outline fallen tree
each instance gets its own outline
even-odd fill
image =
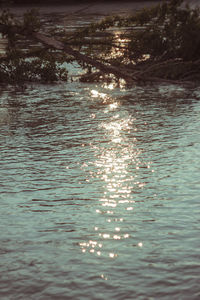
[[[98,23],[90,25],[70,34],[59,31],[54,33],[54,37],[49,36],[48,32],[43,33],[39,19],[33,11],[26,13],[21,21],[17,20],[9,12],[3,11],[0,18],[0,32],[7,37],[8,44],[5,56],[1,57],[0,81],[13,83],[27,81],[48,81],[67,80],[67,70],[63,66],[64,62],[78,62],[85,72],[80,78],[81,81],[87,82],[103,80],[110,80],[111,74],[113,80],[123,79],[129,84],[145,82],[177,82],[200,81],[200,14],[199,9],[191,9],[187,6],[181,8],[182,0],[172,0],[158,5],[152,8],[144,9],[134,15],[126,17],[115,16],[107,18]]]

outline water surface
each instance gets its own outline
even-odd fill
[[[51,299],[95,300],[112,299],[118,300],[131,299],[200,299],[199,278],[200,273],[199,208],[200,170],[200,89],[169,85],[134,87],[130,89],[124,87],[104,86],[100,84],[83,84],[76,82],[54,85],[30,85],[24,90],[9,86],[0,90],[0,266],[0,298],[4,300]],[[65,11],[52,15],[52,10],[43,15],[49,26],[59,25],[71,30],[102,17],[103,12],[96,14],[66,15]],[[81,71],[72,66],[71,73]]]
[[[25,91],[16,91],[13,87],[1,91],[0,126],[0,210],[1,214],[0,255],[0,291],[1,299],[182,299],[199,299],[200,246],[199,235],[200,137],[200,88],[188,89],[176,86],[135,87],[131,89],[107,87],[99,85],[86,85],[74,82],[69,84],[28,86]]]

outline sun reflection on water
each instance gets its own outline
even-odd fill
[[[114,35],[115,44],[112,48],[110,53],[109,54],[110,57],[113,58],[120,58],[120,57],[124,58],[124,54],[126,50],[127,43],[129,42],[129,39],[123,37],[123,33],[119,31],[118,32],[116,31]]]
[[[105,105],[99,107],[107,117],[99,123],[99,128],[102,132],[102,141],[91,146],[94,152],[95,158],[93,163],[94,171],[90,173],[91,179],[99,182],[102,188],[102,195],[96,205],[94,213],[96,214],[96,224],[93,224],[94,236],[92,240],[81,242],[80,246],[83,253],[85,252],[96,255],[98,257],[106,257],[109,259],[118,259],[120,248],[118,244],[131,237],[131,232],[129,232],[129,228],[126,224],[126,217],[135,212],[134,190],[139,188],[141,189],[145,186],[145,182],[139,182],[137,174],[141,166],[140,156],[141,152],[137,146],[137,139],[132,135],[131,141],[129,136],[130,132],[137,132],[137,128],[134,122],[134,118],[126,111],[122,114],[120,104],[120,102],[111,97],[106,93],[95,90],[91,90],[91,95],[92,99],[96,99],[101,106],[102,101]],[[142,242],[138,242],[138,247],[143,247]],[[95,118],[99,118],[96,113]],[[94,117],[91,114],[91,119]]]

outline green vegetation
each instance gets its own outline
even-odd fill
[[[63,62],[65,61],[64,56],[59,56],[50,49],[46,49],[37,45],[32,42],[31,36],[34,31],[40,30],[41,25],[38,17],[36,11],[30,11],[23,15],[23,20],[19,21],[8,11],[4,10],[0,17],[0,29],[3,36],[7,38],[7,43],[6,54],[0,57],[0,82],[5,83],[21,83],[29,81],[36,81],[45,82],[63,80],[67,80],[67,73],[66,69],[62,67]]]
[[[36,33],[43,30],[36,12],[32,11],[25,14],[22,20],[17,20],[13,15],[6,11],[2,12],[0,18],[0,32],[7,37],[8,43],[6,54],[0,58],[1,63],[0,70],[0,82],[21,83],[25,81],[40,81],[45,82],[63,80],[67,80],[67,72],[62,63],[76,61],[85,70],[85,74],[79,79],[85,82],[104,80],[117,80],[121,78],[130,84],[137,82],[158,82],[163,81],[172,82],[200,81],[200,10],[182,6],[182,0],[173,0],[158,5],[152,8],[146,8],[131,16],[126,17],[116,16],[108,17],[98,23],[92,24],[73,33],[67,33],[61,30],[55,30],[52,38],[45,39],[45,35],[37,35]]]

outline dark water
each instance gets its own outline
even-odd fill
[[[190,90],[175,86],[145,87],[134,87],[128,90],[97,85],[88,85],[74,83],[51,86],[30,86],[24,92],[8,90],[1,93],[0,125],[0,223],[1,227],[0,240],[0,299],[156,299],[200,299],[200,256],[199,223],[200,169],[200,88]]]

